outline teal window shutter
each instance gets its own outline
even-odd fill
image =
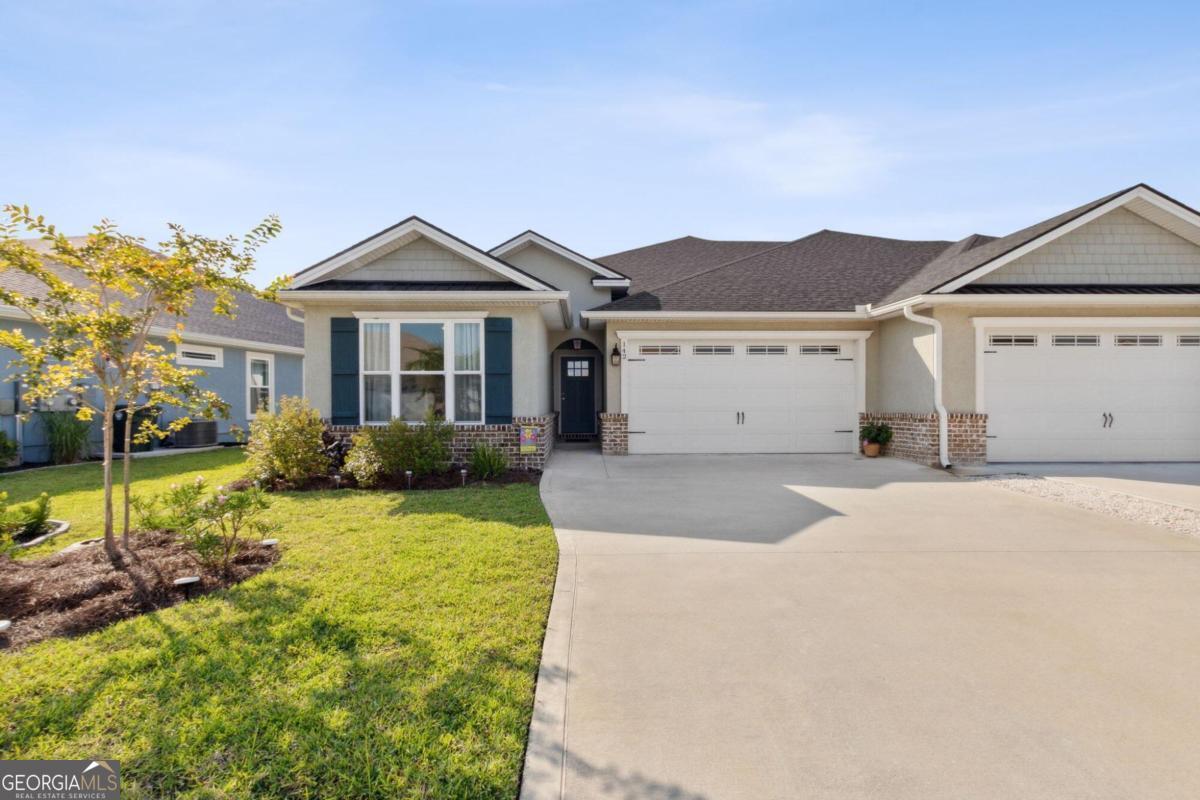
[[[359,411],[359,324],[357,318],[332,318],[330,351],[331,371],[331,423],[335,425],[356,425],[360,424]]]
[[[490,424],[510,424],[513,418],[512,391],[512,318],[489,317],[484,320],[485,326],[485,423]]]

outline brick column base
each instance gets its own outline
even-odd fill
[[[600,413],[601,443],[602,455],[624,455],[628,453],[628,415],[621,413]]]
[[[940,466],[938,447],[938,415],[934,413],[862,413],[860,417],[860,425],[871,423],[886,423],[893,429],[893,439],[883,450],[883,454],[932,466]],[[976,465],[986,463],[986,442],[987,414],[979,414],[951,412],[948,416],[949,454],[951,463],[957,465]]]

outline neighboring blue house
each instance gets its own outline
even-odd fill
[[[216,439],[223,444],[234,441],[233,426],[246,430],[253,416],[250,410],[267,401],[274,409],[283,396],[303,396],[303,324],[289,317],[285,307],[239,292],[235,319],[213,314],[211,295],[200,293],[189,317],[184,320],[183,342],[178,347],[164,338],[175,327],[176,317],[162,316],[159,343],[176,352],[180,364],[205,371],[197,383],[216,392],[231,405],[230,418],[216,420]],[[23,463],[43,463],[49,460],[42,420],[36,412],[22,423],[17,416],[23,412],[18,384],[12,380],[14,351],[0,347],[0,427],[0,432],[20,443]],[[18,309],[0,304],[0,329],[19,329],[36,338],[39,329]],[[42,286],[29,276],[12,270],[0,271],[0,285],[15,291],[37,293]],[[190,445],[212,443],[205,430],[188,431]],[[67,397],[63,397],[45,410],[68,410]],[[100,439],[99,422],[93,422],[92,438],[98,451]],[[178,409],[164,409],[164,420],[180,415]],[[45,249],[40,239],[27,242],[38,249]],[[60,274],[71,274],[62,267]]]

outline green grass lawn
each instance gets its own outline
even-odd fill
[[[530,712],[534,682],[557,559],[553,533],[533,485],[420,493],[342,491],[275,495],[271,516],[282,525],[283,558],[277,566],[227,591],[125,622],[76,639],[47,641],[19,652],[0,654],[0,758],[119,758],[127,797],[474,798],[515,796]],[[98,533],[99,467],[87,466],[0,477],[0,485],[17,501],[47,489],[56,497],[55,515],[73,520],[75,539]],[[201,472],[211,481],[229,480],[244,471],[237,450],[135,461],[140,486],[167,485]]]

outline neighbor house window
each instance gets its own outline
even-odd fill
[[[218,347],[212,347],[183,343],[176,345],[176,362],[182,366],[188,366],[218,368],[223,366],[223,349]]]
[[[361,324],[362,419],[366,423],[382,423],[394,418],[420,423],[431,411],[434,416],[456,422],[483,422],[483,326],[481,321],[369,320]]]
[[[258,411],[265,409],[269,411],[274,408],[274,384],[273,379],[274,356],[269,354],[253,353],[247,353],[248,418],[254,419]]]

